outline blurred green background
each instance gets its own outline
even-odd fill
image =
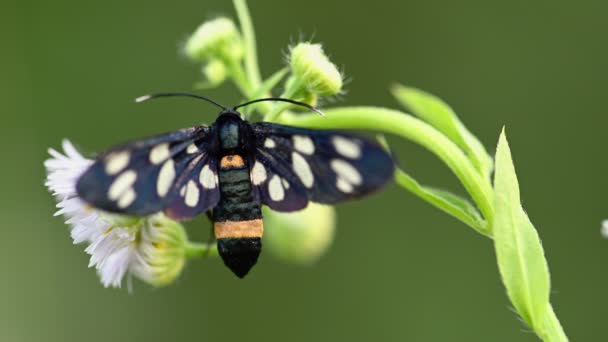
[[[198,69],[177,53],[180,44],[202,21],[221,14],[235,17],[230,1],[45,1],[3,1],[0,13],[0,65],[1,161],[0,341],[312,341],[339,340],[364,341],[536,341],[513,314],[498,274],[492,242],[394,185],[371,199],[339,206],[338,233],[333,247],[317,265],[306,267],[284,264],[266,253],[248,278],[239,281],[216,259],[191,262],[177,283],[159,290],[137,283],[134,291],[103,289],[81,246],[73,246],[62,219],[52,217],[55,203],[43,186],[46,148],[58,148],[66,136],[87,152],[99,151],[117,142],[213,120],[217,109],[186,99],[135,105],[132,98],[156,90],[189,90],[199,78]],[[316,0],[292,2],[253,0],[250,5],[259,42],[259,58],[266,77],[281,65],[287,46],[303,36],[325,44],[327,52],[352,80],[338,105],[372,104],[397,107],[386,87],[396,80],[442,96],[493,153],[501,125],[506,125],[522,189],[524,205],[540,233],[552,273],[554,308],[572,341],[605,341],[606,335],[608,273],[603,262],[608,259],[608,242],[599,236],[600,221],[608,217],[605,94],[608,71],[607,23],[608,3],[604,1],[339,1]],[[455,179],[431,154],[408,142],[396,145],[403,165],[422,181],[464,193]],[[227,105],[241,100],[234,87],[230,85],[206,93]],[[203,224],[189,226],[192,236],[205,239],[209,228]]]

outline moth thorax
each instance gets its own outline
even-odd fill
[[[240,134],[239,123],[232,121],[228,121],[219,128],[219,134],[221,146],[224,149],[234,149],[238,147],[240,138]]]

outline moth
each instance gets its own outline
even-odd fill
[[[212,220],[218,251],[225,264],[238,277],[243,278],[256,263],[262,248],[263,227],[261,206],[265,205],[275,211],[290,212],[304,209],[309,201],[330,204],[358,198],[379,189],[391,178],[394,168],[393,160],[385,150],[377,144],[358,136],[336,131],[306,129],[264,122],[251,123],[243,120],[238,108],[261,101],[282,101],[318,110],[304,103],[282,98],[267,98],[251,101],[229,109],[203,96],[184,93],[160,93],[139,98],[138,102],[154,98],[179,95],[198,98],[213,103],[223,109],[211,126],[196,126],[131,142],[111,148],[97,157],[93,163],[78,179],[76,189],[79,197],[92,206],[108,212],[137,216],[145,216],[161,212],[176,220],[186,220],[206,211]]]

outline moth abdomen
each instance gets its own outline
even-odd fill
[[[261,251],[262,245],[261,238],[257,237],[247,238],[241,237],[243,238],[222,238],[217,240],[218,251],[222,258],[226,266],[232,270],[234,274],[241,278],[248,274],[249,270],[255,265]]]
[[[220,161],[219,182],[221,195],[220,200],[213,213],[214,227],[214,233],[217,240],[218,251],[225,264],[240,278],[244,277],[255,264],[261,251],[261,239],[263,232],[260,204],[254,199],[248,164],[243,157],[237,154],[223,156]]]

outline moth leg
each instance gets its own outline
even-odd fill
[[[205,252],[203,256],[204,257],[208,257],[210,252],[211,246],[217,243],[216,242],[216,241],[214,233],[213,222],[214,224],[212,210],[209,210],[205,212],[205,213],[211,224],[211,228],[209,231],[209,238],[208,236],[207,244],[209,247]]]

